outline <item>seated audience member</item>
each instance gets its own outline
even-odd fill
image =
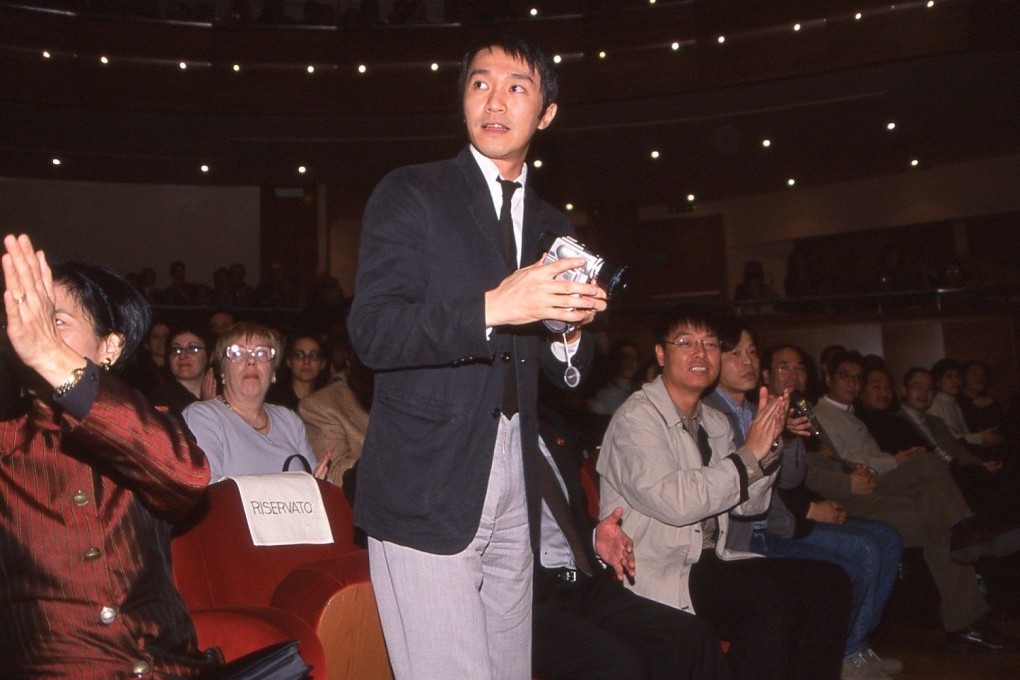
[[[600,387],[594,397],[589,400],[588,408],[591,412],[599,415],[610,416],[630,395],[634,390],[634,380],[640,364],[639,350],[636,345],[628,341],[616,342],[610,352],[608,378],[604,384]]]
[[[194,285],[187,282],[186,277],[186,265],[181,261],[174,261],[170,266],[171,285],[163,291],[162,300],[163,304],[171,306],[190,306],[195,304],[195,297],[196,291]]]
[[[150,395],[151,402],[156,406],[166,407],[171,413],[180,416],[184,408],[197,401],[211,399],[216,396],[217,386],[215,375],[210,365],[210,348],[212,344],[197,332],[184,327],[180,327],[171,332],[167,352],[167,363],[173,379],[155,389]]]
[[[962,363],[960,369],[962,385],[957,397],[957,402],[960,407],[969,431],[976,432],[992,429],[1004,437],[1004,442],[993,451],[1002,457],[1016,457],[1017,427],[1015,420],[1011,419],[1001,403],[989,393],[990,367],[983,361],[971,359]]]
[[[994,549],[997,528],[993,523],[975,518],[956,484],[938,459],[922,450],[897,458],[882,451],[852,410],[859,393],[863,372],[860,354],[849,351],[830,356],[827,377],[828,393],[815,407],[823,450],[808,452],[807,486],[813,491],[840,503],[848,514],[888,522],[899,531],[905,547],[920,547],[940,595],[940,612],[950,648],[959,650],[1020,651],[1020,642],[997,631],[983,619],[989,609],[978,587],[973,567],[953,560],[972,562]],[[879,470],[871,470],[866,461],[878,463]]]
[[[782,465],[767,516],[751,523],[731,516],[728,546],[773,557],[812,559],[830,562],[842,568],[850,578],[852,590],[850,625],[844,650],[841,680],[887,677],[902,670],[902,663],[894,659],[881,659],[868,644],[867,635],[877,627],[896,578],[903,544],[895,528],[883,522],[847,516],[838,502],[824,499],[808,491],[803,484],[806,471],[806,452],[802,436],[796,435],[809,425],[806,418],[790,422],[783,438]],[[745,396],[757,387],[760,366],[755,337],[750,329],[739,320],[729,319],[719,323],[722,354],[720,376],[716,389],[702,400],[727,416],[734,434],[734,444],[741,447],[757,408]],[[803,394],[807,384],[807,371],[800,348],[785,346],[766,352],[765,383],[771,395]]]
[[[580,443],[553,411],[540,406],[540,447],[544,457],[539,469],[542,498],[540,545],[534,557],[533,673],[542,679],[609,680],[631,679],[666,680],[678,679],[707,680],[731,677],[717,637],[711,626],[691,614],[639,596],[623,587],[622,580],[635,574],[633,543],[620,526],[620,507],[596,524],[587,513],[587,502],[580,484]]]
[[[234,326],[236,322],[232,313],[226,310],[221,309],[212,312],[209,318],[208,325],[209,332],[213,337],[218,339],[220,337]]]
[[[0,487],[3,509],[0,515],[0,643],[3,677],[196,678],[216,663],[198,650],[195,628],[174,583],[170,568],[171,523],[187,515],[209,481],[209,468],[201,450],[172,418],[151,408],[147,400],[114,375],[145,335],[151,313],[146,302],[127,282],[106,269],[77,263],[50,266],[26,236],[4,238],[3,272],[7,333],[22,384],[34,397],[28,413],[0,422],[0,438],[5,444]]]
[[[298,412],[306,426],[313,451],[320,463],[328,458],[329,462],[328,480],[343,487],[350,499],[353,495],[349,473],[360,458],[369,420],[369,414],[373,396],[374,378],[372,372],[359,361],[352,351],[348,356],[348,368],[345,379],[337,379],[304,399],[299,403]]]
[[[765,559],[728,548],[729,511],[755,515],[766,510],[774,475],[764,473],[777,459],[788,405],[786,396],[771,397],[762,389],[758,412],[749,425],[744,445],[734,451],[732,431],[724,415],[701,403],[701,394],[712,386],[719,375],[720,349],[714,321],[699,309],[678,307],[666,312],[655,326],[656,356],[663,369],[662,376],[633,395],[615,413],[607,431],[598,463],[601,480],[601,515],[610,515],[622,507],[622,524],[633,538],[635,558],[641,566],[627,586],[640,595],[694,614],[712,624],[721,638],[731,641],[728,657],[734,678],[838,679],[849,615],[849,582],[845,573],[833,564],[808,560]]]
[[[931,371],[937,390],[929,410],[930,414],[943,420],[955,438],[961,439],[970,446],[985,448],[997,446],[1003,442],[1003,438],[995,427],[973,432],[968,428],[963,412],[957,401],[962,382],[959,362],[945,357],[934,364]]]
[[[277,404],[296,411],[300,401],[324,385],[326,377],[324,369],[327,363],[321,343],[315,335],[299,334],[293,337],[288,344],[285,361],[286,370],[282,372],[282,376],[271,385],[266,399],[267,403]]]
[[[221,373],[224,392],[217,398],[192,404],[183,410],[183,418],[208,457],[214,482],[230,476],[279,472],[288,469],[312,471],[314,457],[304,425],[296,413],[284,407],[264,403],[265,397],[274,375],[281,346],[281,338],[277,330],[252,322],[240,322],[221,337],[216,346],[214,361]],[[324,477],[328,459],[315,469],[316,477]]]
[[[154,320],[137,355],[130,360],[123,372],[124,379],[136,389],[144,394],[150,394],[153,390],[169,381],[169,371],[166,362],[166,355],[167,343],[170,330],[169,324],[161,320]]]

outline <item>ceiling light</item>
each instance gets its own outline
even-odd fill
[[[934,0],[928,0],[927,4],[926,2],[926,7],[930,9],[931,8],[933,8],[935,4]]]
[[[793,27],[793,29],[795,32],[799,32],[801,29],[801,24],[799,23],[795,23]]]
[[[694,194],[688,194],[687,197],[687,201],[692,203],[694,202],[696,197],[695,196]]]
[[[53,166],[59,166],[63,163],[62,162],[60,158],[53,158],[51,162]]]
[[[297,170],[299,174],[304,174],[308,171],[307,170],[306,166],[302,165],[298,166]]]
[[[657,159],[661,156],[660,155],[659,151],[655,150],[651,151],[650,156],[653,159]]]
[[[42,53],[43,58],[48,59],[52,56],[50,52],[46,50],[45,49]]]
[[[911,167],[917,167],[919,164],[919,160],[917,159],[912,159],[910,162]]]
[[[537,8],[531,8],[529,14],[534,17],[538,15],[539,11]]]
[[[723,44],[724,43],[726,39],[724,35],[720,35],[719,37],[718,35],[717,41],[719,44]]]
[[[649,0],[649,4],[652,5],[654,5],[656,1],[657,0]]]
[[[101,56],[100,59],[100,63],[104,64],[105,65],[109,63],[109,59],[105,56]]]
[[[553,56],[553,62],[557,64],[561,63],[562,59],[562,57],[558,54],[557,54]]]
[[[605,59],[607,55],[605,51],[600,51],[598,55],[600,59]]]
[[[307,70],[308,73],[311,74],[315,72],[315,67],[312,65],[308,65],[306,70]]]
[[[886,129],[890,131],[894,130],[896,127],[896,123],[892,121],[888,123],[887,122]]]
[[[181,70],[185,70],[187,69],[187,65],[185,61],[184,63],[183,61],[179,63],[179,67]]]
[[[542,160],[538,159],[537,159],[533,161],[533,167],[537,169],[538,168],[542,168],[543,164]]]
[[[674,51],[678,51],[680,48],[680,43],[675,41],[671,45],[671,49]]]
[[[762,140],[762,145],[765,149],[771,146],[771,140],[767,138],[766,138]]]
[[[239,64],[234,64],[233,66],[233,70],[234,72],[238,72],[242,69],[241,68]]]
[[[438,71],[439,67],[438,63],[433,62],[430,67],[433,72]]]
[[[571,203],[566,203],[565,206],[565,210],[568,211],[572,211],[574,207],[575,206]]]
[[[855,14],[854,19],[857,20],[861,20],[862,18],[862,13],[859,12]]]
[[[200,166],[200,169],[202,173],[208,173],[210,169],[208,165],[204,164]]]
[[[358,67],[358,72],[362,74],[366,73],[367,71],[367,66],[361,63]]]
[[[787,185],[791,187],[792,187],[796,184],[796,180],[792,178],[791,178],[787,180]]]

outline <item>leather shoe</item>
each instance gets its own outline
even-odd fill
[[[986,627],[970,626],[948,634],[947,645],[950,650],[965,652],[975,651],[996,652],[1020,652],[1020,640],[1006,635],[996,630]]]

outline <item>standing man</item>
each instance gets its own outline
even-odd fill
[[[539,530],[537,387],[539,364],[556,384],[575,386],[591,358],[591,342],[577,330],[553,338],[538,321],[550,318],[581,326],[606,308],[606,294],[597,285],[555,280],[555,276],[584,264],[578,257],[540,265],[540,233],[571,234],[566,218],[536,196],[527,182],[526,154],[533,134],[551,123],[556,113],[557,77],[550,58],[535,44],[519,37],[502,37],[475,47],[462,59],[460,83],[464,118],[470,143],[454,160],[400,168],[382,180],[366,207],[354,304],[348,321],[356,352],[377,374],[372,415],[359,468],[355,520],[369,536],[372,577],[391,661],[397,678],[529,678],[531,657],[532,548]]]

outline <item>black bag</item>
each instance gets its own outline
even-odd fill
[[[292,454],[285,459],[281,471],[286,472],[290,471],[291,462],[296,459],[307,473],[312,474],[312,470],[309,463],[302,454]]]
[[[306,664],[297,651],[298,641],[281,642],[248,654],[223,665],[201,676],[204,680],[301,680],[307,678],[311,667]]]

